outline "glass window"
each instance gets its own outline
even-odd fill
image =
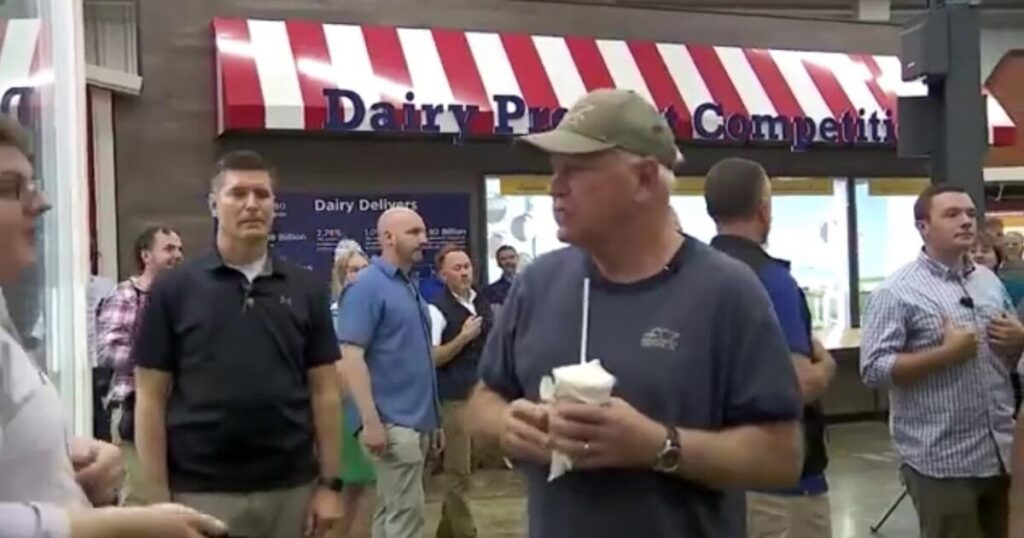
[[[23,60],[32,58],[42,31],[41,7],[37,2],[20,0],[0,4],[0,19],[6,24],[6,31],[20,35],[23,39],[3,40],[0,52],[1,58],[21,58],[19,69],[0,70],[0,112],[15,119],[30,133],[32,145],[35,149],[34,170],[38,187],[45,192],[48,188],[47,159],[44,140],[47,136],[41,116],[50,112],[46,92],[42,91],[43,62],[48,66],[49,55],[40,54],[40,69],[33,69]],[[25,272],[17,282],[4,284],[3,293],[8,316],[23,345],[43,367],[47,367],[44,336],[45,263],[40,263]],[[46,226],[41,233],[36,235],[38,253],[45,251]],[[46,368],[54,374],[59,368]],[[45,256],[40,256],[40,262],[45,261]]]
[[[767,248],[770,254],[791,261],[794,276],[806,292],[815,330],[824,331],[849,326],[849,287],[845,185],[843,180],[813,180],[805,183],[809,188],[792,190],[773,196],[773,225]],[[493,256],[501,245],[511,245],[521,252],[525,263],[544,253],[565,246],[557,239],[551,199],[546,193],[546,180],[535,176],[527,179],[490,177],[486,179],[488,255],[488,274],[493,278],[500,273]],[[672,196],[671,203],[685,232],[705,242],[710,241],[716,233],[715,224],[708,215],[703,195],[692,185],[687,185],[689,192]]]
[[[826,332],[849,327],[849,261],[845,180],[812,180],[814,195],[799,192],[781,193],[777,187],[772,206],[772,226],[766,250],[773,256],[790,261],[793,276],[804,290],[808,300],[814,331]]]
[[[922,246],[922,241],[914,223],[913,207],[920,185],[913,180],[870,180],[858,179],[855,187],[857,211],[858,235],[860,303],[862,313],[867,296],[887,277],[916,257]]]
[[[681,225],[685,233],[708,243],[716,234],[716,226],[713,220],[707,215],[707,209],[703,194],[687,194],[671,196],[670,203],[677,214]]]
[[[565,246],[557,237],[557,226],[554,220],[551,197],[546,193],[547,181],[541,178],[533,178],[520,182],[513,180],[506,180],[506,190],[511,189],[513,184],[520,185],[525,194],[510,194],[502,192],[502,179],[489,176],[486,180],[486,191],[488,254],[488,279],[496,279],[501,273],[495,259],[496,251],[502,246],[513,246],[520,254],[520,262],[523,267],[540,255]]]
[[[66,414],[76,434],[91,434],[91,383],[86,351],[85,285],[87,274],[87,236],[79,233],[88,217],[84,193],[86,168],[85,119],[81,109],[84,104],[84,78],[81,64],[76,60],[82,57],[80,40],[82,28],[81,3],[69,3],[56,0],[9,0],[0,4],[0,20],[8,37],[0,45],[4,68],[0,70],[0,112],[15,117],[31,134],[35,154],[34,163],[36,182],[54,207],[42,220],[37,239],[40,262],[17,282],[6,284],[2,291],[10,319],[28,351],[49,374],[64,400]]]

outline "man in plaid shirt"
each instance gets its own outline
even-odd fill
[[[145,504],[146,498],[141,480],[142,476],[133,442],[134,432],[134,364],[131,357],[137,327],[148,301],[149,289],[153,281],[163,271],[176,266],[183,260],[182,243],[178,232],[163,226],[149,226],[137,237],[134,248],[135,258],[141,273],[120,283],[112,294],[103,300],[98,310],[97,329],[97,354],[100,365],[111,368],[114,372],[105,403],[112,410],[111,435],[115,443],[121,447],[127,472],[124,491],[125,500],[130,504]]]

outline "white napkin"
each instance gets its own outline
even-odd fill
[[[600,360],[592,360],[586,363],[559,367],[552,370],[552,375],[542,378],[539,390],[541,400],[550,403],[560,400],[567,400],[587,404],[603,405],[610,400],[612,391],[617,379],[601,366]],[[548,480],[552,481],[568,471],[572,470],[573,465],[569,456],[553,450]]]

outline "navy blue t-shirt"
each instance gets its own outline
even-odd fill
[[[571,247],[541,257],[518,276],[492,331],[480,363],[483,383],[509,401],[522,397],[537,401],[540,379],[556,367],[578,362],[581,325],[582,285],[585,277],[591,277],[589,358],[598,359],[618,380],[613,392],[652,419],[678,427],[711,430],[740,425],[795,420],[800,417],[800,395],[786,342],[764,289],[748,268],[689,236],[664,273],[627,286],[603,280],[584,251]],[[742,492],[717,490],[655,471],[631,470],[574,471],[548,483],[546,467],[523,464],[528,484],[529,537],[536,538],[583,536],[590,538],[640,536],[647,538],[742,538],[745,533],[745,506]]]

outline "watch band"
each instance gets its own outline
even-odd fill
[[[344,486],[344,481],[337,477],[319,477],[317,481],[317,485],[335,492],[341,492]]]
[[[670,425],[666,424],[667,442],[666,446],[673,448],[677,451],[681,448],[679,437],[679,431],[674,427]]]
[[[681,447],[678,431],[672,426],[665,424],[666,435],[663,447],[659,453],[655,465],[655,470],[662,472],[675,473],[679,466],[680,451]]]

